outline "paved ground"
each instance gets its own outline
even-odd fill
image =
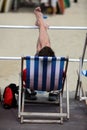
[[[57,130],[77,130],[75,129],[82,130],[87,130],[87,106],[83,103],[85,102],[80,102],[73,99],[75,98],[70,98],[70,119],[68,121],[64,121],[64,124],[63,125],[59,124],[20,124],[20,120],[17,117],[17,109],[14,109],[6,110],[1,107],[1,103],[0,106],[0,130],[15,130],[19,129],[24,130],[54,130],[52,129]],[[42,108],[38,107],[35,109],[39,109],[39,110]],[[47,110],[49,110],[49,106],[47,106]],[[32,111],[33,109],[34,111],[35,107],[33,108],[32,106]],[[72,93],[71,94],[72,96]]]

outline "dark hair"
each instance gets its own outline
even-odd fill
[[[44,47],[39,51],[38,56],[47,56],[51,57],[52,55],[52,57],[56,55],[55,54],[54,52],[50,47],[46,46]]]

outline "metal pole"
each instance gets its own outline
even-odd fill
[[[0,57],[0,60],[21,60],[21,57]],[[69,62],[79,62],[80,60],[81,59],[77,59],[69,58]],[[87,59],[84,59],[84,62],[87,62]],[[32,57],[32,56],[31,55],[31,57]]]
[[[48,30],[49,29],[58,30],[87,30],[87,27],[75,26],[49,26]],[[39,29],[39,27],[37,26],[21,26],[23,25],[20,26],[16,25],[18,26],[14,25],[0,25],[0,28],[3,29]]]
[[[21,60],[21,57],[0,57],[0,60]]]

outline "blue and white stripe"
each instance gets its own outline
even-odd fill
[[[83,70],[81,71],[84,76],[87,77],[87,70]]]
[[[62,86],[62,77],[63,73],[64,63],[65,58],[60,58],[60,61],[58,58],[54,57],[40,57],[36,56],[34,57],[26,57],[26,67],[27,71],[26,75],[27,73],[26,78],[27,76],[26,80],[26,84],[27,88],[33,89],[36,90],[45,91],[60,90]]]

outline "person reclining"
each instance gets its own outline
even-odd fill
[[[35,8],[34,13],[36,17],[36,20],[35,25],[39,27],[39,36],[37,42],[36,50],[36,54],[34,55],[39,56],[45,56],[54,57],[55,55],[55,54],[52,48],[51,49],[51,45],[49,37],[47,31],[48,27],[49,27],[47,23],[44,21],[42,11],[41,13],[41,9],[42,8],[39,7]],[[56,94],[52,92],[50,92],[49,95],[49,100],[53,101],[56,100]],[[36,92],[32,90],[29,96],[30,96],[31,99],[37,99],[35,98]],[[24,73],[23,76],[24,74],[23,79],[25,82],[26,78],[26,68],[23,73]]]

